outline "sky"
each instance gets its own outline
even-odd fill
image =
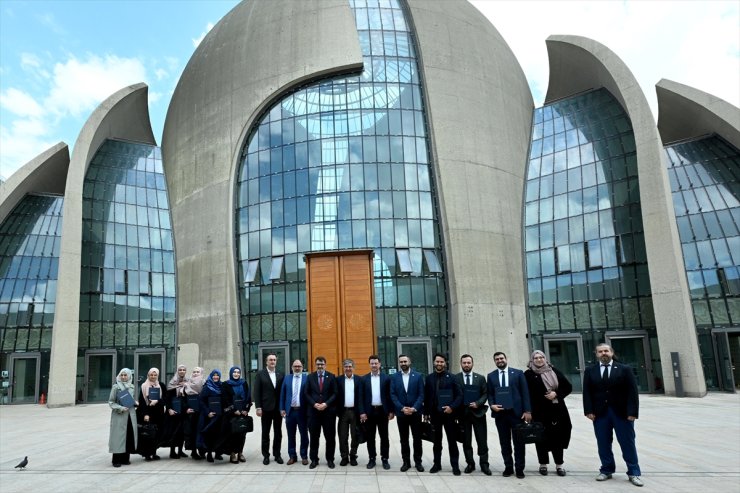
[[[72,149],[82,127],[94,109],[117,90],[141,81],[149,85],[149,105],[151,122],[156,140],[160,144],[166,111],[180,75],[196,47],[213,25],[239,2],[231,0],[0,0],[0,179],[6,179],[21,166],[61,140]],[[740,107],[740,0],[698,1],[606,0],[548,1],[475,0],[471,1],[501,33],[520,62],[538,106],[542,105],[547,88],[549,72],[545,40],[551,34],[573,34],[593,38],[612,49],[631,69],[647,97],[656,118],[658,113],[654,86],[662,77],[701,89]]]

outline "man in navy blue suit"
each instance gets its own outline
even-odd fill
[[[616,467],[612,450],[613,434],[616,434],[626,464],[629,481],[636,486],[643,486],[635,443],[634,421],[638,418],[639,408],[639,401],[637,383],[631,368],[615,361],[612,349],[608,344],[602,343],[595,348],[599,363],[588,368],[584,374],[583,397],[584,413],[593,423],[601,465],[596,481],[603,481],[611,479]]]
[[[316,356],[315,361],[316,371],[308,376],[303,392],[303,398],[308,408],[308,421],[310,436],[309,456],[311,461],[308,468],[313,469],[318,466],[319,439],[322,432],[326,441],[325,455],[329,469],[335,469],[334,459],[336,443],[336,410],[337,386],[336,377],[326,370],[326,359],[322,356]]]
[[[411,359],[408,355],[400,354],[398,360],[400,371],[394,374],[391,379],[391,399],[393,403],[401,442],[402,460],[401,472],[405,472],[410,469],[410,461],[409,430],[413,437],[414,456],[415,467],[418,472],[423,472],[422,458],[421,417],[424,394],[424,380],[423,376],[411,368]]]
[[[382,465],[385,470],[390,470],[389,457],[389,440],[388,427],[389,421],[394,419],[393,405],[390,395],[390,377],[381,371],[381,363],[378,355],[371,355],[368,359],[371,371],[363,377],[362,394],[360,413],[360,422],[365,423],[366,439],[369,460],[366,468],[371,469],[375,467],[377,455],[375,438],[376,430],[380,437],[380,448]]]
[[[354,375],[354,360],[345,358],[343,365],[344,374],[337,379],[337,397],[336,401],[338,421],[339,446],[341,458],[340,466],[358,465],[357,458],[358,438],[356,430],[360,414],[361,390],[362,385],[361,377]]]
[[[505,467],[503,476],[508,477],[516,473],[517,478],[524,478],[525,456],[525,443],[512,433],[514,426],[523,421],[531,422],[531,407],[528,386],[524,374],[521,370],[508,367],[506,355],[502,352],[495,352],[493,358],[497,369],[487,375],[488,400],[498,432],[501,451]],[[514,460],[512,460],[512,440],[514,445]]]
[[[306,376],[303,372],[303,363],[297,358],[292,364],[292,375],[284,378],[280,396],[280,411],[285,421],[288,434],[288,447],[289,459],[286,465],[291,465],[297,462],[296,443],[296,428],[300,434],[300,453],[303,465],[308,465],[308,451],[309,441],[307,425],[306,406],[301,394],[306,381]]]

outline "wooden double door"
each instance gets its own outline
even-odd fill
[[[373,277],[373,250],[357,250],[357,251],[312,253],[306,255],[308,340],[308,354],[307,371],[314,371],[314,357],[323,356],[327,359],[327,370],[338,375],[343,374],[342,361],[348,358],[354,360],[356,373],[360,375],[369,372],[368,356],[377,352],[377,338],[375,332],[375,319]]]

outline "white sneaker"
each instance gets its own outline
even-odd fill
[[[641,480],[640,476],[629,476],[629,481],[634,485],[640,487],[644,486],[644,482]]]
[[[612,474],[610,474],[600,473],[595,479],[596,481],[600,481],[599,482],[608,480],[612,478]]]

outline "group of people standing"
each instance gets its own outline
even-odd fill
[[[526,425],[535,421],[544,432],[535,444],[541,475],[548,475],[549,455],[554,459],[556,475],[565,476],[564,451],[569,445],[572,425],[565,401],[573,387],[564,374],[551,365],[542,351],[533,351],[526,371],[510,368],[505,354],[497,351],[493,357],[496,369],[484,376],[473,371],[473,357],[467,353],[460,357],[461,373],[451,374],[445,354],[435,354],[433,372],[426,377],[413,369],[410,355],[400,354],[397,373],[384,374],[379,356],[371,355],[368,359],[371,372],[363,376],[354,374],[354,360],[343,360],[343,374],[338,377],[326,370],[326,359],[320,355],[314,359],[315,371],[306,374],[300,359],[291,364],[292,374],[287,376],[277,370],[277,355],[267,355],[264,368],[255,375],[253,395],[238,366],[230,368],[229,379],[222,383],[220,370],[213,370],[204,382],[199,367],[188,377],[182,364],[162,394],[156,368],[151,369],[136,401],[131,369],[121,369],[109,398],[112,414],[109,446],[115,468],[129,463],[129,454],[137,452],[149,460],[158,460],[157,447],[170,446],[170,458],[186,457],[183,449],[191,450],[193,459],[222,460],[227,453],[232,463],[244,462],[243,448],[247,430],[251,430],[249,411],[254,402],[262,426],[261,449],[263,464],[282,463],[282,422],[285,418],[288,438],[288,466],[299,461],[313,469],[319,466],[319,442],[324,434],[326,466],[335,468],[336,439],[339,435],[340,466],[358,466],[358,444],[366,441],[369,460],[366,467],[373,470],[377,464],[376,434],[380,436],[380,461],[384,470],[390,469],[388,423],[396,418],[401,445],[402,472],[410,470],[412,457],[415,469],[422,473],[422,438],[433,442],[432,474],[441,471],[444,431],[453,475],[461,475],[458,437],[462,443],[466,475],[477,469],[471,440],[476,439],[479,470],[490,476],[486,415],[489,410],[495,421],[504,467],[503,476],[524,478]],[[615,431],[633,485],[642,486],[635,445],[634,422],[638,414],[637,386],[630,368],[614,361],[612,348],[602,343],[595,348],[600,363],[585,372],[583,393],[584,413],[593,423],[602,465],[596,481],[610,480],[615,470],[611,439]],[[296,431],[301,439],[297,447]]]

